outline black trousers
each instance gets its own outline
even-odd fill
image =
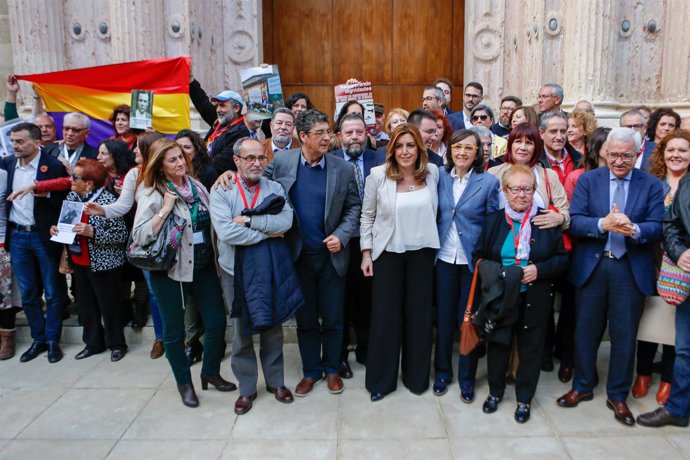
[[[353,237],[348,244],[350,252],[350,261],[346,277],[345,298],[345,320],[340,360],[346,361],[348,357],[348,346],[352,343],[350,331],[350,326],[354,327],[357,346],[355,350],[356,360],[362,364],[366,364],[370,323],[371,307],[372,278],[364,277],[361,268],[361,258],[360,237]]]
[[[545,317],[542,325],[538,327],[532,327],[526,328],[522,325],[522,321],[518,321],[515,331],[519,362],[516,377],[516,398],[518,402],[530,404],[536,390],[540,374],[546,329],[547,317]],[[488,341],[487,362],[490,395],[501,398],[505,395],[506,378],[512,346]],[[525,310],[526,297],[523,293],[520,308],[522,314]]]
[[[397,386],[400,357],[402,344],[402,377],[404,385],[414,393],[421,394],[429,387],[432,341],[432,318],[433,280],[435,249],[426,248],[402,253],[383,252],[373,264],[372,309],[366,375],[366,387],[369,392],[386,394],[395,390]]]
[[[551,316],[548,324],[545,354],[550,356],[555,342],[555,355],[563,362],[571,367],[574,363],[574,344],[575,322],[576,318],[575,313],[575,286],[567,279],[567,275],[564,275],[555,280],[555,291],[560,292],[561,296],[561,304],[557,328],[553,331],[554,314],[553,305],[551,309]],[[555,336],[549,337],[551,332],[555,332]]]
[[[644,376],[651,376],[653,371],[653,363],[659,344],[655,343],[637,340],[637,361],[636,370],[637,374]],[[662,365],[661,377],[661,381],[668,383],[672,382],[673,369],[675,358],[675,347],[670,345],[662,345],[662,357],[661,361]]]
[[[127,350],[123,328],[124,324],[122,316],[123,314],[120,303],[120,297],[122,282],[122,268],[99,272],[92,272],[89,267],[74,265],[73,275],[77,281],[76,286],[76,295],[79,314],[83,327],[83,340],[87,349],[97,352],[108,348],[112,350]]]

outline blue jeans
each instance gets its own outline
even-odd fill
[[[673,369],[671,388],[671,392],[665,407],[672,416],[684,418],[690,418],[690,298],[676,307],[676,314],[675,318],[676,332],[675,344],[676,356]]]
[[[155,339],[158,340],[162,340],[163,336],[162,328],[162,322],[158,305],[154,294],[151,285],[150,276],[150,272],[146,270],[142,270],[143,276],[147,285],[149,297],[149,303],[154,331]]]
[[[52,341],[59,342],[61,334],[62,318],[61,306],[63,301],[58,286],[58,261],[52,258],[45,249],[37,232],[28,232],[16,229],[10,227],[11,236],[9,244],[12,269],[16,275],[21,297],[22,305],[30,327],[32,339],[37,342],[43,343]],[[46,305],[46,313],[44,318],[41,302],[41,281],[45,291]],[[40,283],[37,278],[37,274],[40,274]]]

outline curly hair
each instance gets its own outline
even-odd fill
[[[437,116],[437,122],[441,121],[443,125],[444,131],[443,137],[439,141],[447,147],[453,133],[453,130],[448,119],[442,110],[436,110],[432,112]]]
[[[581,110],[575,110],[568,115],[568,120],[573,119],[576,125],[581,126],[584,132],[585,142],[590,138],[594,131],[597,127],[597,123],[595,117],[589,112]]]
[[[391,123],[393,116],[397,115],[401,115],[406,121],[410,114],[407,110],[400,108],[392,108],[387,115],[384,124],[384,128],[386,133],[391,133]]]
[[[678,129],[661,140],[656,146],[650,158],[648,169],[649,173],[660,179],[665,179],[667,171],[664,156],[668,142],[674,139],[683,139],[687,141],[690,147],[690,131]]]
[[[661,107],[653,111],[647,124],[647,130],[646,134],[649,139],[653,141],[655,140],[657,126],[660,120],[664,116],[669,116],[674,118],[675,122],[675,126],[677,129],[680,125],[681,121],[680,115],[672,109],[668,107]]]

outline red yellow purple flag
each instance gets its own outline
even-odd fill
[[[91,133],[88,139],[90,144],[95,145],[114,134],[114,129],[109,119],[115,107],[122,104],[131,105],[131,90],[149,90],[154,92],[152,125],[155,130],[168,134],[176,134],[180,129],[190,128],[190,110],[189,89],[190,57],[177,57],[156,59],[29,75],[17,75],[18,79],[33,82],[38,95],[43,99],[47,112],[54,117],[57,127],[61,129],[63,116],[70,112],[82,112],[91,118]]]

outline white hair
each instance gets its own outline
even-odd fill
[[[608,147],[609,142],[613,140],[621,142],[632,142],[634,146],[633,150],[636,154],[640,150],[642,141],[640,133],[630,128],[620,127],[615,127],[617,128],[612,128],[608,135],[604,145],[606,147]]]

